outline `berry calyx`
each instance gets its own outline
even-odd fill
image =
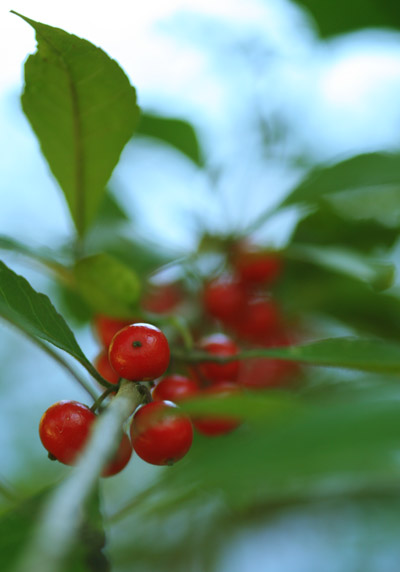
[[[109,361],[113,370],[121,377],[133,381],[150,381],[164,374],[168,366],[170,357],[170,352],[167,339],[160,329],[150,324],[142,323],[136,323],[128,326],[119,331],[114,337],[109,348]]]
[[[166,376],[162,379],[160,381],[153,390],[152,395],[154,401],[161,401],[165,400],[175,402],[177,403],[182,400],[195,395],[199,392],[199,385],[192,379],[183,375],[173,374],[172,375]]]
[[[199,373],[212,383],[225,380],[234,381],[237,377],[240,365],[238,361],[231,361],[226,363],[206,362],[199,363],[197,366]],[[235,342],[227,336],[221,333],[217,333],[203,338],[199,343],[199,348],[213,356],[224,357],[234,356],[238,353],[239,349]]]
[[[208,436],[216,436],[228,433],[232,431],[240,425],[240,420],[229,416],[224,416],[206,415],[208,416],[193,418],[192,421],[195,428],[199,433]],[[222,398],[239,392],[238,384],[227,382],[220,382],[201,391],[201,395],[206,396],[214,396],[222,399]]]
[[[68,465],[74,465],[87,442],[94,422],[97,417],[87,406],[76,401],[65,400],[56,403],[46,410],[40,421],[39,428],[39,435],[43,445],[50,454],[61,463]],[[101,473],[103,477],[111,476],[121,471],[129,462],[132,452],[132,446],[127,436],[123,433],[118,449]]]
[[[182,413],[173,405],[165,401],[154,401],[139,408],[134,415],[131,426],[130,431],[133,448],[140,458],[151,464],[158,465],[171,465],[186,455],[191,446],[193,438],[193,429],[192,424],[188,416]]]
[[[94,317],[93,325],[96,333],[102,345],[106,348],[108,348],[110,344],[112,339],[117,332],[128,325],[135,320],[131,320],[114,318],[100,314],[99,314]]]

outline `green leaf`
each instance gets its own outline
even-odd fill
[[[389,288],[393,283],[395,270],[393,265],[368,258],[352,250],[335,246],[325,246],[321,247],[312,245],[298,243],[289,247],[286,251],[286,256],[299,260],[309,262],[323,267],[339,273],[344,274],[367,283],[377,290],[383,290]]]
[[[0,315],[12,324],[33,338],[39,338],[48,342],[65,351],[76,359],[86,367],[93,369],[78,344],[73,333],[63,318],[56,310],[47,296],[34,290],[25,278],[15,273],[0,260]]]
[[[314,205],[320,204],[321,200],[336,194],[350,191],[355,193],[341,210],[341,215],[351,219],[363,219],[372,220],[391,227],[400,226],[400,155],[379,153],[360,155],[334,165],[318,168],[308,177],[284,200],[283,205],[302,203]],[[343,199],[343,194],[334,198],[335,202]]]
[[[42,510],[52,489],[48,488],[44,491],[16,504],[0,515],[0,548],[2,571],[7,572],[15,569],[14,567],[24,549],[24,545],[28,543],[34,531],[36,523],[41,516]],[[105,541],[99,505],[98,494],[92,496],[85,512],[79,535],[79,539],[75,544],[63,568],[64,572],[85,572],[92,569],[101,572],[107,572],[109,568],[108,562],[102,551]]]
[[[77,262],[74,269],[77,289],[86,302],[91,306],[94,311],[116,317],[129,318],[137,311],[137,303],[140,292],[140,284],[138,278],[131,268],[110,255],[103,253],[84,258]]]
[[[336,244],[356,249],[360,251],[367,252],[376,249],[387,249],[393,246],[399,235],[398,229],[383,226],[371,218],[367,219],[359,220],[355,218],[348,218],[346,211],[339,215],[339,208],[337,213],[330,204],[321,204],[315,210],[307,215],[298,223],[294,232],[291,238],[291,243],[314,243],[320,245]],[[358,216],[354,211],[354,217]],[[351,192],[346,194],[351,195]]]
[[[29,57],[25,65],[25,88],[22,98],[22,106],[40,142],[42,151],[63,191],[79,235],[83,235],[93,220],[98,209],[108,181],[124,146],[131,137],[137,123],[139,114],[135,91],[119,65],[100,49],[83,39],[17,14],[36,30],[37,52]]]
[[[312,315],[329,316],[350,326],[362,335],[371,335],[400,341],[400,325],[398,317],[400,313],[400,298],[389,293],[378,293],[373,291],[369,285],[348,276],[336,274],[316,265],[287,259],[285,265],[285,279],[278,283],[276,289],[276,295],[281,302],[286,313],[304,317],[306,321]]]
[[[351,2],[344,0],[339,0],[335,2],[322,2],[319,0],[296,0],[296,3],[310,11],[316,21],[322,37],[328,37],[333,35],[345,33],[363,28],[400,28],[400,16],[396,3],[391,0],[351,0]]]
[[[136,134],[157,139],[173,147],[182,153],[197,165],[201,166],[205,163],[195,130],[191,124],[180,119],[163,117],[148,113],[142,113]]]

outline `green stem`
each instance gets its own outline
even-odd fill
[[[119,388],[119,384],[115,384],[117,385],[114,385],[114,388],[110,387],[106,389],[105,390],[94,402],[90,409],[92,412],[96,412],[96,411],[104,400],[109,395],[114,391],[117,392]]]
[[[42,572],[61,572],[66,559],[71,552],[79,532],[85,506],[98,482],[98,478],[120,439],[121,429],[125,421],[143,400],[135,383],[123,380],[120,389],[105,411],[98,418],[95,423],[88,443],[77,465],[50,497],[35,527],[33,535],[14,572],[30,572],[38,570]]]
[[[59,354],[50,346],[38,338],[30,338],[34,343],[55,360],[65,369],[70,373],[86,392],[95,400],[98,398],[98,394],[88,383],[85,379],[81,377],[75,369]]]
[[[288,354],[289,347],[284,348],[258,349],[244,351],[233,355],[223,356],[214,355],[200,351],[196,351],[172,350],[171,355],[175,360],[191,363],[212,362],[221,364],[230,362],[256,358],[269,358],[291,360],[300,361],[301,357]]]

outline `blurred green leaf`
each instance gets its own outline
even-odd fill
[[[384,263],[369,258],[347,248],[332,246],[318,246],[307,244],[296,243],[295,245],[289,246],[285,253],[287,257],[312,263],[342,274],[348,275],[356,279],[367,283],[377,290],[383,290],[389,288],[393,283],[395,270],[392,264]]]
[[[316,315],[329,316],[346,324],[362,335],[366,334],[400,341],[400,298],[389,293],[378,293],[373,291],[370,286],[349,276],[335,274],[323,268],[307,263],[287,259],[285,266],[285,275],[276,288],[276,295],[281,302],[286,313],[296,316],[303,316],[305,320]]]
[[[118,202],[113,194],[107,189],[103,197],[95,220],[95,224],[101,227],[120,224],[129,221],[129,217],[122,207]]]
[[[0,562],[2,571],[7,572],[13,570],[15,565],[23,553],[25,544],[29,542],[34,531],[36,522],[40,518],[43,507],[51,490],[46,490],[21,502],[17,503],[6,511],[0,514]],[[98,572],[106,572],[110,570],[108,562],[102,551],[105,539],[99,507],[98,494],[92,496],[84,516],[80,531],[79,538],[63,568],[64,572],[87,572],[91,570]]]
[[[189,122],[174,118],[168,118],[149,113],[142,113],[136,134],[157,139],[173,147],[182,153],[197,165],[201,167],[204,163],[202,151],[194,128]]]
[[[25,88],[22,98],[22,106],[40,142],[43,153],[64,193],[78,233],[82,236],[93,220],[105,191],[105,186],[118,160],[123,147],[131,137],[137,123],[139,114],[135,91],[119,65],[100,49],[83,39],[17,14],[35,29],[38,44],[37,52],[29,57],[25,64]]]
[[[328,37],[333,35],[345,33],[364,28],[400,28],[400,15],[396,1],[390,0],[352,0],[349,2],[345,0],[341,0],[334,2],[322,2],[318,0],[296,0],[296,3],[306,8],[312,15],[315,19],[322,37]]]
[[[400,218],[400,208],[399,204],[400,192],[400,157],[395,154],[371,153],[357,156],[331,166],[317,168],[297,187],[286,197],[282,204],[286,205],[300,203],[315,205],[334,194],[352,191],[356,195],[350,195],[354,200],[348,200],[346,205],[340,213],[348,219],[370,219],[390,227],[399,226]],[[346,199],[349,195],[341,195],[334,201]]]
[[[77,262],[74,269],[77,290],[94,311],[115,317],[131,317],[137,310],[137,304],[140,292],[140,283],[134,271],[128,266],[108,254],[103,253],[87,257]]]
[[[372,219],[367,219],[357,220],[356,218],[348,219],[345,212],[342,214],[335,212],[330,204],[320,204],[316,209],[308,214],[298,223],[294,232],[291,238],[291,243],[314,243],[320,245],[336,244],[356,249],[362,252],[367,252],[379,248],[388,248],[392,247],[399,236],[399,230],[396,228],[391,228],[383,226]],[[353,216],[358,216],[355,212]]]
[[[56,310],[47,296],[34,290],[25,278],[15,273],[0,261],[0,315],[15,326],[33,338],[37,337],[48,342],[65,351],[75,358],[86,367],[93,368],[83,353],[77,342],[73,333],[63,318]]]

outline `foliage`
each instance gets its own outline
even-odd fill
[[[120,509],[107,500],[113,496],[112,485],[100,485],[100,494],[89,490],[89,500],[63,568],[67,570],[109,570],[108,555],[116,570],[178,570],[217,569],[220,550],[238,528],[253,518],[269,518],[275,509],[317,502],[322,498],[371,498],[382,490],[397,503],[398,497],[399,392],[395,382],[400,370],[400,296],[393,284],[396,278],[393,256],[400,234],[400,166],[398,154],[374,153],[352,157],[333,164],[315,166],[276,207],[276,215],[296,206],[300,214],[288,244],[277,253],[285,270],[274,284],[251,286],[262,299],[277,300],[287,329],[294,332],[290,341],[252,344],[245,337],[240,354],[219,361],[253,362],[257,359],[296,363],[300,369],[295,383],[220,398],[207,394],[180,405],[191,416],[217,415],[241,419],[239,429],[213,440],[197,434],[190,454],[173,467],[157,470],[149,480],[140,463],[131,468],[141,485],[132,489],[121,474]],[[42,153],[64,194],[75,230],[67,245],[50,249],[23,244],[17,237],[0,236],[0,250],[22,256],[22,260],[39,263],[40,271],[52,278],[52,293],[42,293],[6,264],[0,261],[0,316],[68,368],[70,359],[108,389],[104,404],[112,387],[99,375],[68,323],[89,326],[96,314],[155,323],[165,331],[171,345],[172,365],[181,371],[211,359],[192,344],[200,335],[221,328],[241,328],[205,315],[202,298],[204,283],[231,270],[240,249],[254,238],[230,232],[222,236],[204,227],[198,238],[198,249],[175,260],[162,247],[135,235],[134,222],[118,201],[118,192],[107,183],[123,149],[132,138],[149,137],[174,149],[212,179],[212,173],[194,127],[187,121],[144,111],[140,119],[135,90],[118,64],[93,44],[66,32],[21,16],[36,31],[37,50],[26,62],[22,107],[41,145]],[[39,485],[25,501],[5,500],[0,515],[2,570],[13,570],[39,521],[46,501],[51,505],[58,483],[41,493]],[[353,16],[359,7],[355,1],[350,11],[316,2],[302,2],[314,15],[324,36],[346,31],[360,25],[398,25],[389,2],[368,1],[360,21]],[[174,269],[174,299],[165,301],[166,309],[154,310],[146,297],[163,284],[163,274]],[[253,230],[268,226],[270,213],[258,213]],[[271,253],[270,244],[257,244],[258,252]],[[140,385],[143,396],[150,390]]]

